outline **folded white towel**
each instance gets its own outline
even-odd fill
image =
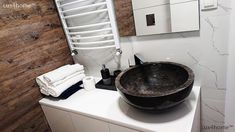
[[[46,81],[44,79],[42,74],[40,77],[39,75],[36,79],[36,81],[40,88],[43,87],[48,87],[48,85]]]
[[[55,87],[61,84],[74,77],[79,75],[80,74],[84,74],[84,70],[80,70],[82,71],[76,72],[68,76],[63,79],[53,83],[49,83],[48,85],[54,87]]]
[[[49,96],[50,94],[49,95],[48,89],[41,87],[40,88],[40,92],[45,95]]]
[[[42,74],[41,76],[37,77],[36,80],[37,84],[39,85],[40,91],[42,94],[49,96],[50,95],[48,91],[48,87],[47,89],[48,86],[46,82],[44,81],[43,76]]]
[[[41,87],[47,87],[52,86],[50,87],[55,87],[65,82],[69,79],[74,78],[72,77],[76,76],[80,74],[84,74],[84,70],[78,72],[76,72],[66,77],[62,80],[60,80],[56,82],[52,83],[48,83],[43,77],[45,75],[38,76],[36,79],[37,84]]]
[[[51,85],[47,83],[43,77],[43,75],[40,76],[36,78],[36,81],[40,88],[41,93],[47,95],[51,95],[55,97],[57,97],[68,88],[80,81],[85,77],[84,71],[79,71],[81,72],[77,72],[67,77],[63,80],[58,81]]]
[[[63,83],[55,87],[48,86],[48,91],[50,95],[54,97],[58,97],[60,94],[73,85],[82,80],[85,76],[85,74],[78,74],[74,76],[74,77],[67,80]]]
[[[47,73],[43,75],[43,77],[47,82],[51,84],[64,79],[68,76],[76,72],[84,70],[84,67],[82,65],[78,64],[73,64],[75,65],[66,65],[61,67],[57,69]]]

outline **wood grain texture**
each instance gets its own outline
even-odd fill
[[[0,3],[0,131],[12,132],[10,131],[19,132],[39,132],[50,131],[50,129],[38,101],[42,98],[35,80],[37,76],[66,64],[71,64],[72,60],[66,40],[53,0],[1,0]],[[14,3],[32,5],[27,8],[5,8],[4,5]]]
[[[136,35],[134,19],[133,11],[132,6],[132,1],[130,0],[114,0],[115,9],[117,22],[119,33],[119,34],[121,37],[128,36],[134,36]]]

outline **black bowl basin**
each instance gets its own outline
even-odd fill
[[[115,81],[116,86],[123,99],[129,104],[137,108],[145,110],[156,111],[162,111],[177,105],[183,102],[189,95],[192,89],[194,80],[194,75],[192,70],[186,66],[177,63],[169,62],[156,62],[152,63],[146,63],[142,65],[135,66],[128,69],[119,74]]]

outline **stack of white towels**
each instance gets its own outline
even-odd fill
[[[78,64],[73,64],[75,65],[66,65],[59,68],[50,72],[44,74],[36,78],[36,81],[40,88],[40,92],[45,95],[49,96],[50,95],[54,97],[58,97],[59,96],[66,90],[73,85],[80,81],[82,81],[85,76],[84,72],[84,68],[82,65]]]

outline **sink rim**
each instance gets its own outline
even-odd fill
[[[161,97],[171,95],[179,92],[185,89],[189,86],[194,82],[194,73],[188,66],[174,62],[162,61],[158,61],[156,62],[148,62],[141,65],[137,65],[133,67],[131,67],[127,69],[122,72],[116,77],[115,84],[117,88],[117,90],[122,92],[126,94],[138,97]],[[144,94],[134,93],[130,92],[123,87],[120,82],[121,77],[127,72],[130,70],[147,65],[151,65],[152,64],[169,64],[178,66],[186,70],[188,74],[188,78],[187,81],[185,81],[182,85],[178,86],[177,90],[160,95],[148,94]]]

